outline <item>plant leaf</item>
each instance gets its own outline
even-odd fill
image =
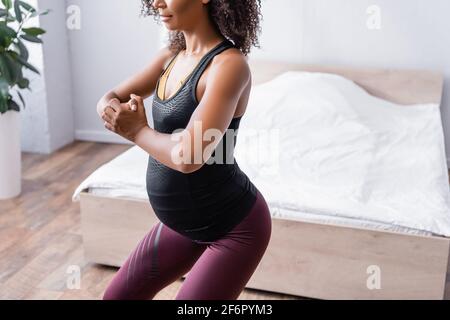
[[[47,9],[45,10],[40,12],[39,15],[46,15],[52,11],[52,9]]]
[[[19,56],[18,55],[17,59],[20,63],[32,71],[40,75],[40,73],[34,66],[30,64],[26,61],[24,60]]]
[[[2,114],[6,112],[7,110],[7,105],[6,101],[4,101],[1,97],[0,100],[0,114]]]
[[[35,12],[36,10],[36,9],[27,3],[23,1],[19,1],[21,0],[18,1],[21,6],[25,9],[30,12]]]
[[[34,36],[28,35],[26,34],[22,34],[20,37],[25,40],[36,43],[42,43],[43,41],[41,39]]]
[[[18,104],[12,99],[11,99],[7,101],[8,105],[8,109],[10,110],[13,110],[19,112],[20,112],[20,108]]]
[[[18,43],[15,45],[19,48],[20,54],[20,56],[26,61],[27,61],[29,57],[29,53],[27,48],[23,42],[19,39],[18,38]]]
[[[11,9],[12,5],[11,0],[2,0],[2,2],[7,10]]]
[[[16,53],[12,51],[8,51],[4,57],[8,68],[9,70],[12,82],[11,84],[15,84],[21,77],[21,66],[17,61],[17,57],[18,57],[17,53]]]
[[[34,27],[30,27],[32,28],[25,28],[21,29],[28,35],[33,36],[38,36],[42,34],[46,33],[46,31],[40,28]]]
[[[1,77],[0,79],[2,79],[2,78],[8,82],[6,83],[12,83],[12,76],[8,67],[8,64],[6,60],[6,56],[4,54],[0,54],[0,73]]]
[[[9,87],[8,84],[5,79],[4,79],[0,77],[0,113],[3,113],[7,111],[7,103],[9,95],[8,92]]]
[[[8,96],[8,92],[9,86],[6,80],[2,78],[0,78],[0,98],[7,98]]]
[[[14,0],[14,10],[16,18],[18,22],[22,22],[23,18],[22,17],[22,13],[20,8],[20,4],[18,0]]]
[[[21,101],[24,108],[25,110],[25,105],[26,105],[23,97],[20,91],[18,90],[16,91]]]
[[[46,9],[48,10],[38,12],[38,11],[33,12],[30,16],[31,17],[39,16],[42,15],[46,15],[53,10],[49,9]]]
[[[10,15],[9,15],[5,17],[5,21],[8,22],[15,22],[16,21],[15,18]]]
[[[19,88],[23,89],[28,88],[29,88],[30,81],[26,78],[21,78],[23,79],[19,80],[17,84],[18,84]]]
[[[4,24],[0,24],[0,33],[2,36],[6,36],[11,38],[15,38],[17,34],[16,33],[13,29],[9,27]]]

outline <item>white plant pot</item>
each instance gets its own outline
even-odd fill
[[[0,112],[0,199],[7,199],[15,197],[21,193],[21,154],[20,131],[20,112],[10,110],[2,114]]]

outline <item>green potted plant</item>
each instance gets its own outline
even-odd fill
[[[24,67],[40,75],[38,70],[28,62],[29,54],[24,41],[42,43],[40,36],[46,32],[42,29],[35,27],[26,27],[28,20],[34,17],[47,14],[50,10],[40,12],[25,1],[15,0],[1,0],[0,9],[0,199],[15,197],[21,192],[21,162],[19,105],[12,95],[14,91],[25,109],[25,103],[20,91],[26,89],[31,90],[29,86],[30,80],[24,77],[23,71]]]

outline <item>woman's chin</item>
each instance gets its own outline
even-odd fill
[[[173,27],[170,23],[164,22],[163,23],[164,27],[168,30],[174,31],[175,30],[177,29]]]

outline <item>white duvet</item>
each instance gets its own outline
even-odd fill
[[[450,195],[440,111],[438,104],[414,105],[398,105],[372,96],[351,81],[339,76],[330,74],[291,71],[283,74],[269,82],[253,87],[246,113],[241,121],[235,153],[238,164],[263,194],[270,205],[273,216],[280,215],[295,219],[297,214],[306,220],[377,228],[425,234],[431,233],[450,236]],[[74,192],[72,200],[77,201],[81,191],[85,189],[96,190],[97,194],[146,198],[145,183],[146,155],[138,146],[133,148],[100,168],[85,180]],[[141,165],[130,163],[129,158],[132,154],[140,158]]]
[[[257,86],[253,89],[246,116],[242,119],[236,150],[238,163],[264,193],[269,193],[278,206],[301,211],[353,218],[404,226],[450,236],[450,208],[449,187],[440,111],[438,104],[414,105],[399,105],[374,97],[348,79],[331,74],[300,72],[287,72],[267,83]],[[259,147],[260,135],[240,134],[253,129],[262,130],[279,129],[277,161],[269,156],[258,159],[271,159],[255,165],[250,156],[271,146]]]

